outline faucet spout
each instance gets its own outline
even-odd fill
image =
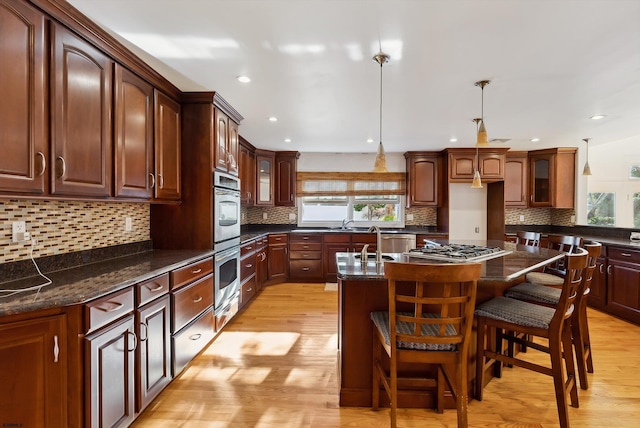
[[[368,230],[369,233],[376,231],[376,240],[377,244],[376,253],[376,264],[381,264],[382,262],[381,240],[381,231],[378,225],[372,225]]]
[[[341,229],[345,230],[349,224],[355,223],[354,222],[354,220],[348,220],[345,218],[344,220],[343,218]]]

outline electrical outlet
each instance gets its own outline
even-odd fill
[[[20,242],[25,239],[26,229],[26,222],[24,221],[16,221],[12,222],[12,242]]]
[[[519,217],[519,221],[522,222],[526,221],[525,220],[525,216],[524,215],[520,215]]]
[[[576,220],[576,216],[575,215],[571,215],[570,218],[570,222],[571,224],[575,224]]]
[[[475,227],[475,233],[480,233],[480,227]]]
[[[407,214],[406,216],[406,220],[409,221],[413,221],[414,219],[414,215],[412,214]]]
[[[263,212],[262,215],[263,220],[267,220],[268,218],[268,214],[265,212]]]
[[[294,213],[289,213],[289,220],[296,220],[296,214]]]
[[[132,230],[132,218],[130,217],[125,217],[125,232],[131,232]]]

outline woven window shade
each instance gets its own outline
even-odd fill
[[[297,196],[333,196],[337,195],[346,196],[394,195],[405,195],[405,173],[355,172],[349,173],[337,172],[297,172]]]

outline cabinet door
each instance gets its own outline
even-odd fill
[[[256,255],[256,289],[259,291],[262,287],[269,279],[268,270],[268,251],[266,247],[263,247]]]
[[[256,196],[255,205],[260,206],[273,206],[274,202],[273,195],[274,184],[273,175],[273,166],[275,158],[272,156],[260,155],[256,154]]]
[[[152,197],[152,184],[154,184],[153,167],[153,87],[141,78],[120,65],[115,64],[115,134],[116,142],[114,163],[115,179],[115,196],[134,197],[148,199]]]
[[[0,156],[0,192],[23,192],[35,194],[45,193],[48,146],[46,137],[47,107],[45,73],[45,19],[43,14],[30,7],[27,3],[8,0],[0,0],[0,92],[4,100],[0,105],[0,139],[2,146],[2,156]]]
[[[289,266],[288,249],[287,245],[269,245],[268,250],[268,267],[269,281],[285,281],[288,277]]]
[[[439,205],[438,180],[438,175],[440,167],[440,159],[438,155],[432,156],[411,156],[407,157],[408,188],[407,207],[418,206],[427,206],[436,207]]]
[[[480,153],[478,158],[481,178],[488,180],[500,180],[504,179],[504,171],[505,157],[503,154],[489,153]]]
[[[112,137],[112,85],[113,63],[107,56],[60,25],[52,23],[51,100],[51,139],[55,168],[51,168],[51,193],[72,195],[109,196],[111,187]]]
[[[530,207],[552,207],[553,190],[552,173],[554,169],[554,159],[552,155],[538,155],[530,157]]]
[[[215,121],[214,135],[215,159],[215,168],[226,172],[228,169],[227,165],[228,163],[228,149],[229,123],[230,121],[227,115],[217,108],[214,109]]]
[[[139,339],[136,366],[137,370],[136,379],[136,412],[141,412],[162,390],[171,380],[171,346],[170,323],[170,300],[168,294],[139,309],[136,314],[137,335]]]
[[[65,332],[66,324],[64,315],[0,325],[0,377],[2,386],[0,390],[0,421],[4,426],[27,427],[58,427],[63,428],[67,426],[67,362]]]
[[[527,180],[528,176],[527,159],[526,155],[522,156],[507,156],[505,164],[505,177],[504,202],[506,207],[526,207],[527,203],[526,193],[527,191]]]
[[[255,162],[255,154],[247,147],[241,144],[239,150],[239,171],[241,179],[241,204],[245,206],[254,206],[255,191],[256,167]]]
[[[137,344],[133,315],[129,315],[116,325],[100,330],[96,333],[85,338],[85,367],[87,367],[87,375],[85,379],[87,399],[85,406],[87,427],[98,428],[128,426],[133,422],[135,413],[134,408],[134,371],[135,351]]]
[[[589,306],[603,309],[606,305],[607,289],[606,258],[598,258],[593,275],[591,286],[591,291],[588,297],[588,302]]]
[[[607,288],[608,286],[608,296],[607,307],[612,313],[636,323],[640,323],[640,266],[636,264],[626,263],[614,261],[610,259],[608,269],[609,274]]]
[[[180,200],[181,194],[181,181],[180,152],[181,148],[180,129],[180,105],[156,89],[154,96],[155,104],[155,134],[155,197],[159,199],[174,200]]]
[[[276,154],[276,169],[275,173],[276,180],[275,184],[276,190],[276,196],[274,202],[276,206],[295,206],[296,185],[297,171],[297,152],[293,153],[285,152],[288,153],[283,155],[279,153]]]
[[[476,168],[476,153],[449,153],[449,180],[458,180],[463,179],[468,180],[472,179]]]
[[[239,155],[239,147],[238,124],[229,118],[227,122],[228,126],[227,164],[227,171],[231,174],[238,175],[239,171],[239,165],[238,161]]]

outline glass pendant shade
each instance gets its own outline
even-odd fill
[[[378,148],[377,154],[375,160],[373,172],[388,172],[386,164],[386,159],[382,142],[380,141]]]
[[[480,174],[478,170],[476,170],[474,174],[471,188],[475,188],[473,189],[479,188],[483,188],[483,186],[481,180]]]
[[[379,117],[379,144],[376,157],[375,159],[373,172],[388,172],[386,164],[386,159],[382,141],[382,137],[383,99],[383,74],[382,72],[383,64],[389,61],[390,56],[381,51],[372,57],[373,60],[380,65],[380,94]]]
[[[477,145],[480,146],[488,146],[488,142],[486,129],[483,121],[481,119],[479,129],[477,135]]]
[[[591,175],[592,175],[588,159],[589,158],[588,151],[588,143],[590,139],[588,138],[583,139],[584,142],[585,140],[586,146],[586,158],[587,158],[584,166],[582,174],[586,176]]]

